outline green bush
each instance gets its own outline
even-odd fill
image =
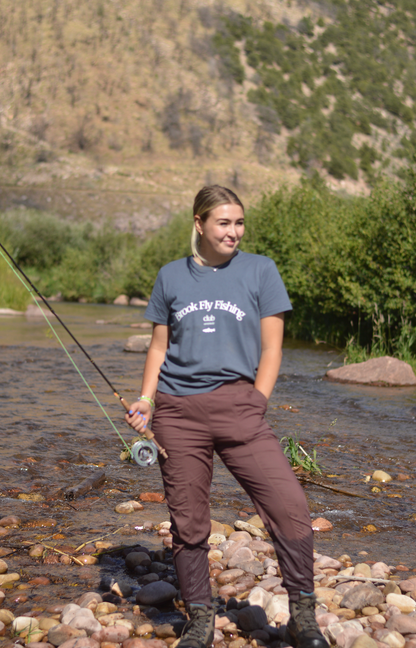
[[[30,294],[1,255],[0,256],[0,308],[8,308],[20,311],[24,311],[31,300]],[[11,247],[10,242],[1,236],[2,232],[0,227],[0,241],[10,253]],[[0,251],[4,254],[2,250]]]
[[[404,321],[416,323],[416,245],[416,211],[414,204],[416,197],[416,182],[408,176],[405,191],[401,185],[378,183],[369,198],[343,198],[334,195],[324,188],[315,189],[310,182],[292,190],[284,188],[274,194],[266,196],[258,206],[249,211],[244,246],[247,251],[264,254],[275,259],[294,305],[294,312],[289,326],[292,334],[303,338],[324,339],[343,345],[352,334],[356,336],[360,320],[360,345],[371,344],[373,336],[373,319],[376,309],[389,323],[392,341],[399,339]]]

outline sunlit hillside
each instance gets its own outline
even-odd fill
[[[253,202],[262,192],[276,188],[284,182],[295,183],[302,174],[320,173],[330,186],[352,193],[366,193],[378,174],[399,175],[412,158],[416,142],[415,130],[416,68],[414,60],[416,4],[411,0],[376,1],[330,0],[297,3],[291,0],[109,0],[0,0],[0,166],[2,175],[0,207],[15,203],[36,205],[80,218],[112,217],[121,228],[152,229],[172,213],[189,205],[195,190],[204,183],[221,182],[237,188],[246,202]]]

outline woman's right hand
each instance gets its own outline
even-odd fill
[[[126,421],[136,432],[141,433],[145,431],[151,416],[151,412],[152,408],[149,402],[144,400],[138,400],[132,404],[129,412],[125,416]]]

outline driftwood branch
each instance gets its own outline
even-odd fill
[[[101,540],[112,535],[113,535],[117,534],[120,530],[124,528],[125,527],[121,527],[116,530],[116,531],[108,533],[97,538],[95,538],[84,543],[75,549],[75,554],[88,544],[96,542]]]
[[[90,490],[97,487],[105,480],[105,472],[101,470],[84,480],[79,484],[72,488],[65,490],[65,498],[69,500],[73,500],[89,491]]]
[[[77,564],[83,567],[83,563],[72,555],[64,552],[53,547],[47,545],[43,543],[39,543],[47,549],[52,551],[60,555],[63,555],[68,557],[72,560]]]
[[[302,475],[298,476],[299,481],[303,481],[303,482],[312,484],[319,487],[330,490],[337,493],[342,494],[353,497],[363,498],[364,499],[373,500],[373,498],[366,495],[363,495],[356,493],[337,488],[329,485],[323,484]]]
[[[370,577],[354,576],[355,575],[349,576],[338,575],[336,576],[330,576],[330,580],[350,581],[369,582],[384,584],[390,583],[391,581],[387,579],[375,578]]]

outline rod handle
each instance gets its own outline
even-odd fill
[[[159,444],[150,428],[146,427],[144,431],[145,437],[150,441],[151,439],[164,459],[167,459],[168,457],[166,450]],[[129,412],[131,408],[130,404],[122,397],[119,397],[122,404],[126,411]]]

